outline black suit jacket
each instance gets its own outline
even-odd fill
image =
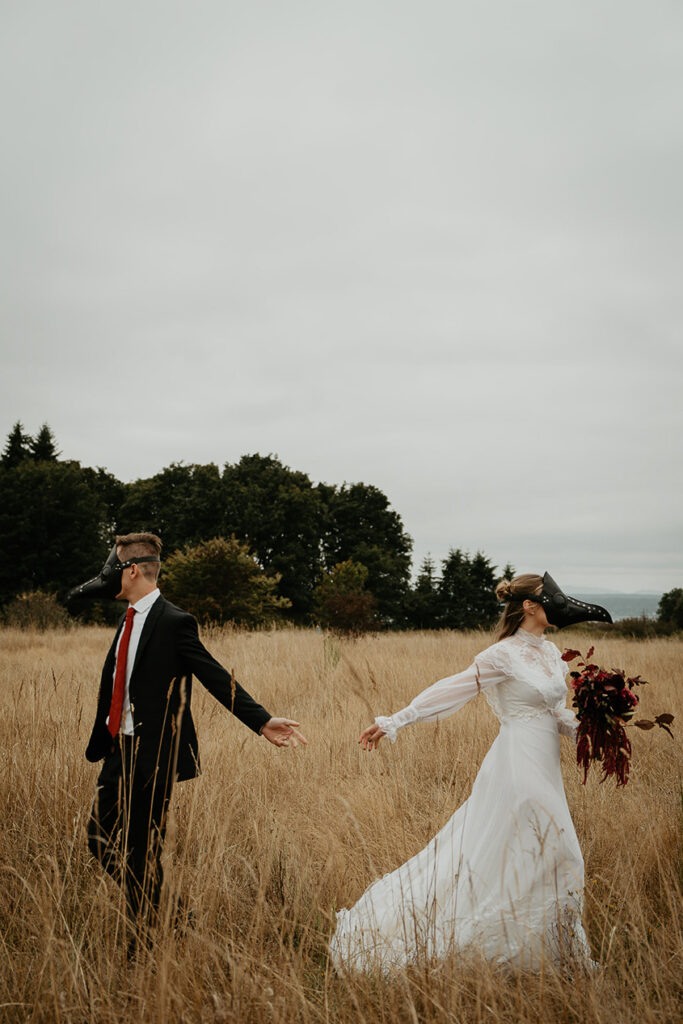
[[[181,781],[199,775],[198,743],[190,708],[192,679],[194,674],[211,694],[256,733],[272,716],[251,697],[211,655],[199,640],[197,623],[194,617],[159,596],[148,612],[140,637],[131,674],[129,691],[134,724],[136,764],[150,778],[160,769]],[[96,718],[86,752],[88,761],[99,761],[113,750],[113,741],[106,724],[111,702],[117,641],[125,616],[121,621],[105,661],[101,678]]]

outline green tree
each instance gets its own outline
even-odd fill
[[[291,602],[293,619],[300,622],[307,622],[313,605],[313,595],[321,570],[321,540],[325,511],[319,490],[314,488],[307,474],[285,467],[276,456],[244,455],[236,465],[226,464],[223,475],[224,501],[223,533],[230,533],[247,542],[265,571],[280,575],[279,593]]]
[[[57,449],[54,435],[48,424],[44,422],[35,438],[29,440],[30,454],[34,461],[47,461],[54,462],[58,461],[60,453]]]
[[[13,468],[19,465],[31,456],[31,446],[32,440],[30,436],[24,432],[23,426],[21,422],[17,421],[8,435],[0,463],[4,468]]]
[[[662,595],[658,607],[658,621],[674,627],[676,629],[683,629],[683,588],[675,588]]]
[[[367,567],[350,559],[336,565],[328,572],[324,572],[314,594],[314,614],[317,621],[326,628],[345,636],[358,636],[377,628],[376,602],[372,594],[366,590],[368,574]]]
[[[278,576],[267,576],[246,545],[233,538],[214,538],[176,552],[163,563],[162,584],[165,596],[177,602],[203,622],[224,623],[228,621],[247,627],[254,627],[274,621],[289,607],[289,600],[277,595]]]
[[[0,546],[3,556],[0,566],[0,602],[5,602],[19,593],[38,589],[57,592],[62,595],[73,586],[96,572],[103,562],[103,526],[106,522],[107,512],[99,494],[92,488],[91,471],[84,471],[77,462],[34,462],[30,458],[11,468],[0,466]]]
[[[499,617],[500,613],[498,600],[495,595],[495,587],[500,578],[496,572],[496,568],[482,552],[478,552],[470,559],[469,576],[469,600],[468,604],[469,628],[487,628],[493,625]]]
[[[440,612],[439,623],[443,628],[456,629],[470,629],[491,627],[499,615],[498,603],[494,593],[496,573],[488,558],[480,552],[472,557],[458,549],[451,549],[447,557],[442,563],[442,573],[439,585]]]
[[[468,628],[467,606],[469,583],[468,577],[469,557],[459,549],[451,549],[446,559],[442,560],[442,571],[438,589],[439,593],[439,614],[438,623],[441,628],[458,629]]]
[[[123,500],[118,511],[119,533],[150,531],[158,534],[163,541],[165,552],[171,553],[187,545],[210,539],[224,533],[224,494],[219,468],[214,464],[187,464],[173,463],[151,478],[140,479],[126,486]]]
[[[362,564],[368,569],[367,587],[376,599],[378,615],[383,624],[396,626],[402,624],[405,599],[408,590],[411,558],[412,540],[405,530],[399,514],[391,508],[388,499],[379,488],[361,483],[326,489],[327,511],[323,541],[325,566],[329,567],[349,559]]]
[[[423,559],[420,571],[414,585],[406,595],[405,612],[406,625],[414,629],[431,629],[438,628],[440,612],[439,582],[434,561],[430,555]]]
[[[80,467],[83,478],[93,495],[99,509],[100,519],[98,534],[103,549],[112,544],[115,534],[124,531],[119,529],[120,510],[126,493],[126,485],[120,481],[112,474],[101,467],[94,469],[90,467]]]

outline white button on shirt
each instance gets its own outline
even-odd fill
[[[134,724],[130,704],[129,687],[132,670],[134,664],[140,636],[148,613],[154,603],[160,595],[160,590],[157,588],[132,605],[135,610],[127,655],[125,686],[121,723],[121,732],[129,736],[134,736]],[[118,638],[116,650],[117,659],[123,631],[122,629]],[[116,663],[115,661],[113,680],[116,673]]]

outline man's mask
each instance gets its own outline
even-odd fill
[[[142,556],[131,558],[124,562],[119,561],[116,545],[114,545],[99,574],[93,578],[72,589],[66,598],[68,602],[80,599],[95,599],[116,598],[121,589],[123,570],[134,564],[149,562],[160,562],[159,556]]]
[[[589,604],[565,594],[551,576],[546,572],[543,578],[543,587],[540,594],[534,594],[524,595],[523,599],[533,601],[540,604],[544,609],[548,622],[560,629],[586,621],[601,621],[609,623],[613,621],[610,614],[604,607],[594,604]]]

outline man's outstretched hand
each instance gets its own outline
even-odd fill
[[[279,747],[286,747],[291,746],[296,748],[299,742],[306,745],[308,741],[298,730],[299,723],[295,721],[284,718],[277,718],[273,717],[260,729],[260,734],[273,744]]]

